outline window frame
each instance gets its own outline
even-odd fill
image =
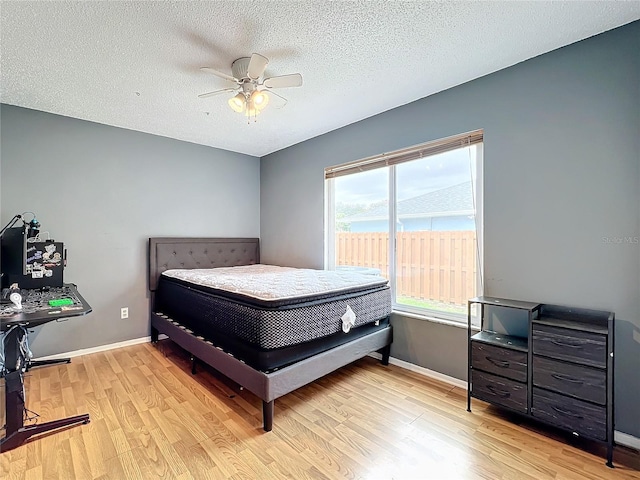
[[[475,164],[475,178],[471,178],[474,198],[476,241],[476,297],[483,294],[483,280],[484,234],[483,229],[484,207],[484,184],[483,180],[484,150],[483,132],[480,130],[431,142],[389,153],[325,169],[325,269],[336,269],[335,192],[335,180],[336,176],[355,174],[375,168],[388,168],[388,205],[389,205],[387,230],[389,235],[389,283],[392,295],[392,311],[412,317],[460,326],[467,326],[467,313],[458,314],[397,303],[397,267],[396,263],[397,243],[397,182],[396,165],[417,160],[424,157],[472,146],[476,147]],[[419,156],[405,160],[397,161],[397,155],[413,156],[416,151],[420,152]],[[436,147],[434,152],[427,155],[421,153],[432,145]],[[464,138],[471,138],[473,134],[473,143],[464,143]],[[358,164],[362,164],[364,168],[358,169]],[[374,164],[379,165],[372,168]]]

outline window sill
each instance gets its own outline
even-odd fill
[[[434,323],[455,327],[460,328],[467,329],[468,325],[466,321],[462,322],[446,319],[420,314],[413,313],[399,310],[392,310],[392,315],[398,315],[418,320],[428,321]],[[481,330],[478,326],[472,325],[470,329],[477,332]]]

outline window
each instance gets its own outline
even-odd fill
[[[342,269],[381,274],[389,279],[393,294],[393,309],[397,311],[456,321],[466,321],[467,300],[483,293],[480,264],[482,239],[481,232],[482,204],[481,200],[482,132],[477,131],[326,169],[326,266],[330,269]]]

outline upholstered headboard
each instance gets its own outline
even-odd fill
[[[149,291],[155,291],[159,277],[165,270],[177,268],[191,269],[200,268],[210,268],[246,265],[259,263],[259,238],[200,238],[178,237],[156,237],[149,239]]]

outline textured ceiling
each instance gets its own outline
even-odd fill
[[[640,2],[533,1],[529,2],[455,2],[335,1],[297,2],[165,1],[3,2],[0,6],[1,19],[0,102],[259,156],[266,154],[473,79],[640,18]],[[279,109],[275,98],[254,124],[228,108],[226,95],[200,99],[196,95],[228,86],[224,80],[198,70],[206,65],[231,74],[232,60],[258,52],[271,59],[265,75],[269,76],[300,72],[304,78],[303,87],[278,90],[289,102]]]

